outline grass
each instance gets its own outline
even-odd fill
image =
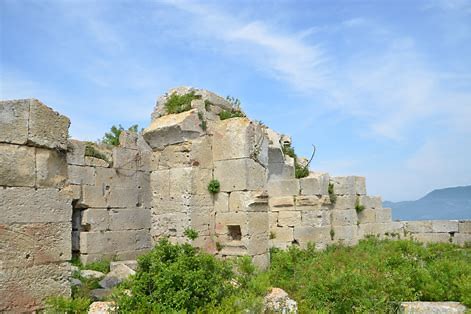
[[[166,112],[169,114],[174,114],[183,112],[187,111],[191,109],[191,104],[192,100],[199,99],[201,98],[201,95],[195,95],[195,91],[191,91],[191,92],[183,95],[179,95],[175,93],[171,94],[166,103],[165,104]]]
[[[226,110],[222,110],[219,114],[220,120],[224,120],[233,118],[242,117],[246,117],[246,116],[242,111],[235,109],[230,111]]]
[[[97,149],[95,144],[91,142],[86,142],[85,151],[85,156],[97,158],[106,161],[107,163],[111,163],[110,162],[108,158],[105,154],[101,152]]]

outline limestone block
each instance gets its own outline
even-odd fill
[[[212,137],[205,136],[192,140],[191,145],[191,153],[190,158],[191,156],[190,162],[192,166],[197,166],[204,169],[213,169],[213,162],[212,141]]]
[[[166,197],[170,195],[170,170],[157,170],[159,171],[155,171],[151,172],[150,177],[150,183],[153,196],[158,198],[161,197]]]
[[[450,235],[447,233],[414,233],[413,235],[412,233],[412,238],[416,241],[424,243],[448,243],[452,240],[451,239]]]
[[[73,165],[69,165],[68,168],[68,176],[69,182],[70,184],[85,185],[94,185],[95,183],[95,168],[91,167]]]
[[[366,196],[359,196],[359,202],[366,208],[376,208],[374,209],[382,208],[382,200],[380,196],[368,196],[364,195]]]
[[[457,233],[453,236],[452,241],[453,243],[461,246],[470,245],[471,245],[471,234]]]
[[[165,146],[173,144],[180,143],[199,137],[204,133],[200,126],[200,121],[198,117],[198,113],[196,109],[192,109],[192,110],[176,114],[167,115],[153,120],[150,126],[143,131],[143,137],[152,149],[163,149]]]
[[[383,239],[385,234],[391,234],[389,235],[396,234],[400,236],[403,236],[402,222],[392,222],[388,223],[368,223],[360,224],[358,230],[358,237],[363,238],[369,235],[378,236]]]
[[[119,147],[114,147],[112,151],[113,167],[119,169],[137,170],[139,166],[139,162],[141,158],[141,155],[139,151],[134,149],[130,149]]]
[[[244,158],[250,158],[258,160],[264,165],[268,164],[267,155],[267,147],[263,147],[264,142],[267,145],[268,141],[260,126],[245,118],[235,118],[221,121],[215,125],[213,137],[213,157],[214,161]],[[266,154],[260,154],[263,150]]]
[[[278,212],[274,212],[270,211],[268,212],[269,228],[271,229],[277,226],[278,218]]]
[[[249,233],[247,226],[247,214],[240,212],[237,213],[233,212],[227,213],[217,213],[215,217],[215,230],[216,234],[221,235],[227,235],[229,231],[227,226],[240,226],[241,233],[242,237],[248,235]]]
[[[36,187],[56,187],[60,188],[64,186],[67,180],[67,169],[66,156],[64,152],[60,152],[55,150],[36,148]]]
[[[433,232],[432,226],[432,222],[430,221],[403,221],[405,231],[407,232],[414,233],[424,233]]]
[[[459,224],[459,233],[463,233],[470,234],[471,232],[471,220],[467,220],[469,221],[460,221]]]
[[[150,231],[153,239],[156,240],[163,236],[171,237],[182,236],[185,229],[191,227],[191,221],[189,215],[179,212],[168,212],[170,213],[158,214],[152,214],[151,218],[152,220],[151,231]]]
[[[32,223],[20,224],[0,225],[0,236],[2,243],[0,258],[0,264],[3,267],[28,267],[34,265],[70,260],[72,248],[71,247],[71,224],[65,222],[55,223]]]
[[[35,187],[36,172],[35,159],[35,148],[31,147],[8,144],[0,144],[0,186],[22,186]]]
[[[317,196],[312,195],[308,196],[297,196],[295,197],[296,201],[296,208],[302,210],[316,210],[320,208],[322,204],[322,198],[321,198]]]
[[[270,264],[270,255],[268,252],[263,254],[252,256],[252,262],[258,269],[263,270],[269,269],[268,268]]]
[[[327,244],[332,242],[330,234],[330,227],[321,227],[299,226],[294,227],[294,238],[302,247],[306,247],[308,243],[325,243]]]
[[[444,233],[454,233],[458,232],[458,225],[459,223],[456,219],[455,221],[449,220],[450,221],[442,220],[433,220],[432,223],[432,228],[433,232]]]
[[[92,186],[84,185],[82,188],[82,198],[80,202],[82,206],[90,207],[105,208],[107,205],[105,197],[105,192],[103,187],[101,186]]]
[[[137,181],[138,185],[137,184],[138,200],[138,207],[150,208],[151,207],[152,199],[152,193],[150,185],[150,173],[148,172],[138,172],[136,173],[137,177]]]
[[[150,177],[144,178],[145,172],[131,170],[111,168],[96,168],[95,175],[95,186],[101,186],[106,189],[115,188],[120,188],[125,189],[136,190],[137,186],[145,185],[145,181],[150,182]]]
[[[156,171],[160,169],[160,157],[162,152],[160,151],[153,151],[150,156],[150,166],[149,171]]]
[[[29,127],[28,138],[28,142],[38,146],[56,149],[67,150],[68,130],[71,121],[66,117],[59,114],[35,99],[31,99],[30,104],[30,115],[28,129]]]
[[[190,214],[191,224],[191,228],[192,228],[198,232],[199,236],[209,236],[210,232],[211,220],[214,220],[214,214],[215,213],[211,212],[211,208],[208,207],[204,209],[200,209],[199,211],[192,211]]]
[[[1,207],[0,223],[4,224],[21,223],[45,223],[66,222],[70,223],[72,215],[72,200],[68,194],[53,188],[35,189],[24,187],[13,187],[11,188],[0,188],[0,209]]]
[[[303,210],[301,213],[302,225],[305,226],[320,227],[327,226],[331,224],[330,211],[320,210]]]
[[[300,190],[299,181],[298,179],[289,179],[287,180],[281,180],[271,181],[269,182],[267,187],[269,195],[272,197],[286,196],[293,195],[298,195]]]
[[[293,179],[295,178],[295,174],[294,163],[292,164],[282,162],[278,163],[269,163],[268,166],[268,178],[270,181],[275,180],[289,179]]]
[[[201,89],[197,89],[195,93],[197,95],[201,95],[201,99],[204,101],[205,100],[209,101],[211,104],[222,109],[227,110],[231,110],[233,109],[232,104],[222,97],[219,96],[207,90]]]
[[[245,159],[239,159],[215,161],[214,178],[220,181],[220,190],[224,192],[228,192],[240,190],[255,190],[264,189],[266,181],[266,173],[265,168],[258,163],[251,159],[243,158]]]
[[[110,212],[106,209],[98,209],[90,208],[82,211],[82,219],[81,224],[83,230],[92,231],[107,231],[110,227]]]
[[[332,213],[332,225],[335,226],[345,226],[354,225],[356,228],[357,220],[357,214],[355,210],[353,209],[349,209],[351,210],[333,210]]]
[[[30,99],[22,99],[20,100],[10,100],[0,101],[0,142],[16,144],[26,144],[28,137],[28,125],[30,105]]]
[[[196,194],[209,195],[208,186],[213,177],[212,169],[205,169],[197,167],[193,167],[191,173],[191,188],[192,194]],[[170,175],[171,173],[171,178],[173,177],[173,173],[171,169]]]
[[[299,211],[281,211],[279,212],[278,221],[278,225],[283,227],[284,226],[292,227],[301,225],[301,212]]]
[[[167,169],[183,167],[190,167],[193,165],[192,156],[192,144],[189,142],[186,142],[167,146],[160,152],[158,169]]]
[[[112,253],[126,251],[133,251],[151,248],[151,243],[150,234],[148,230],[128,230],[124,231],[94,232],[80,232],[80,244],[81,252],[88,254],[108,253]]]
[[[67,163],[71,165],[84,165],[85,163],[85,146],[86,146],[85,142],[71,139],[68,141],[67,156]]]
[[[247,214],[247,220],[248,230],[249,234],[252,238],[255,237],[261,236],[261,238],[268,239],[269,220],[268,213],[266,212],[250,212],[248,213]]]
[[[251,238],[250,241],[247,241],[247,253],[250,255],[258,255],[262,254],[267,253],[269,248],[268,243],[268,236],[262,239],[260,238]]]
[[[345,225],[341,226],[333,226],[332,229],[334,233],[334,241],[340,242],[341,243],[345,245],[356,245],[358,242],[358,236],[357,229],[358,229],[356,225]]]
[[[137,189],[132,189],[117,187],[112,187],[109,191],[106,198],[107,202],[107,207],[114,208],[122,208],[139,207],[139,199]]]
[[[104,252],[100,253],[84,254],[80,255],[80,260],[83,264],[87,264],[92,262],[101,261],[104,259],[111,260],[115,259],[122,260],[137,259],[137,257],[150,251],[150,248],[146,248],[146,249],[126,251],[121,251],[108,253]]]
[[[284,163],[284,157],[281,146],[280,147],[279,142],[277,146],[274,146],[270,144],[268,148],[268,160],[269,164],[280,163]]]
[[[268,194],[263,190],[256,191],[235,191],[229,194],[229,209],[231,212],[244,211],[255,211],[268,212]]]
[[[458,314],[462,314],[466,313],[466,307],[458,302],[402,302],[399,309],[398,313],[403,314],[427,314],[431,313],[438,314],[449,314],[453,313]]]
[[[71,292],[70,284],[68,279],[70,276],[70,264],[66,262],[60,263],[37,265],[30,267],[19,267],[2,269],[2,276],[0,276],[0,311],[16,313],[30,312],[44,308],[44,300],[50,296],[70,296]]]
[[[366,195],[366,191],[365,178],[358,176],[342,176],[344,177],[338,176],[340,177],[331,177],[330,181],[334,184],[334,192],[339,195]]]
[[[375,210],[376,214],[376,222],[380,223],[384,223],[391,222],[392,220],[392,212],[391,208],[379,208]]]
[[[136,271],[138,267],[138,263],[137,260],[123,260],[119,261],[115,261],[110,263],[110,271],[112,271],[121,265],[125,265],[131,269]]]
[[[300,179],[300,186],[302,195],[324,195],[328,194],[329,175],[326,173],[311,173],[308,177]]]
[[[294,228],[290,227],[276,227],[271,229],[271,235],[273,236],[272,243],[275,244],[283,243],[287,243],[291,244],[291,243],[294,239]],[[279,246],[274,245],[277,247]]]
[[[342,196],[337,196],[336,201],[333,205],[333,209],[336,210],[355,209],[355,208],[357,197],[353,195],[340,195]]]
[[[376,209],[370,208],[365,208],[364,210],[359,213],[358,214],[358,220],[361,224],[368,223],[374,223],[376,222],[376,218],[377,212],[376,214]]]
[[[229,194],[224,192],[218,192],[214,197],[214,211],[217,212],[229,212]]]
[[[122,131],[119,136],[119,147],[124,148],[137,150],[138,149],[137,144],[138,137],[138,133],[131,131]]]
[[[286,208],[292,208],[292,210],[295,210],[294,204],[294,197],[292,196],[275,197],[271,196],[270,198],[269,196],[269,205],[272,211],[277,211],[281,208],[286,211]]]

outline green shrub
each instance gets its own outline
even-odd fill
[[[301,166],[295,159],[295,177],[299,179],[302,178],[309,176],[309,169],[310,168],[306,167]]]
[[[220,120],[224,120],[239,117],[244,117],[246,116],[243,112],[239,110],[233,109],[232,111],[224,110],[222,110],[219,114]]]
[[[172,244],[166,239],[162,239],[149,253],[142,256],[138,260],[138,269],[136,273],[126,284],[132,296],[124,292],[119,292],[113,296],[116,302],[120,312],[156,313],[180,311],[194,312],[198,309],[210,305],[216,306],[221,303],[224,297],[232,294],[233,288],[230,282],[233,276],[233,272],[228,264],[209,254],[201,252],[189,244]]]
[[[290,145],[291,144],[287,144],[282,146],[282,150],[284,154],[290,156],[292,158],[296,159],[297,157],[297,156],[294,149],[295,148]]]
[[[197,231],[195,229],[191,228],[188,228],[184,230],[184,234],[187,238],[191,240],[195,240],[199,235]]]
[[[98,149],[94,143],[90,142],[86,142],[85,148],[85,152],[84,156],[92,157],[100,159],[105,161],[108,163],[110,163],[110,161],[106,155],[100,151]]]
[[[76,298],[74,299],[66,297],[60,296],[51,297],[46,300],[46,306],[45,313],[63,313],[67,314],[86,313],[88,312],[88,308],[91,302],[91,300],[87,298]]]
[[[106,132],[104,136],[101,141],[102,143],[114,146],[118,146],[120,144],[119,139],[120,135],[125,129],[120,124],[117,128],[114,124],[109,131],[111,132]],[[126,130],[128,131],[137,133],[138,131],[138,125],[136,124],[131,126]]]
[[[218,180],[214,179],[213,180],[212,179],[208,185],[208,191],[214,194],[219,192],[220,190],[220,182]]]
[[[334,185],[333,183],[329,183],[328,188],[328,192],[330,200],[331,203],[334,204],[336,203],[337,197],[334,190]]]
[[[365,206],[360,204],[360,201],[358,197],[357,198],[355,204],[355,208],[357,213],[361,213],[365,208]]]
[[[175,93],[174,93],[170,96],[165,104],[166,112],[169,114],[174,114],[183,112],[187,111],[191,109],[191,104],[192,100],[199,99],[201,98],[201,95],[195,95],[195,91],[191,91],[191,92],[183,95],[179,95]]]

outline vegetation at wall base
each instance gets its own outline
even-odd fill
[[[195,95],[195,91],[191,91],[191,92],[183,95],[179,95],[175,93],[171,94],[165,104],[166,112],[169,114],[174,114],[183,112],[187,111],[191,109],[191,104],[192,100],[199,99],[201,98],[201,95]]]
[[[461,247],[446,243],[425,245],[408,240],[380,240],[371,236],[353,247],[330,245],[323,251],[319,251],[311,244],[305,250],[293,245],[287,250],[271,249],[271,267],[266,271],[258,271],[251,262],[250,257],[243,257],[233,260],[221,260],[187,244],[172,244],[163,238],[152,251],[140,257],[137,274],[117,287],[112,297],[121,313],[166,313],[170,312],[199,313],[262,313],[264,297],[271,287],[279,287],[288,292],[289,296],[298,302],[299,313],[395,313],[401,301],[457,301],[471,307],[471,247]],[[82,313],[70,310],[84,308],[89,301],[81,296],[75,299],[57,298],[48,302],[50,308],[63,313]]]

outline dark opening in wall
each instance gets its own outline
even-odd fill
[[[82,217],[82,208],[80,208],[78,204],[78,200],[74,200],[72,203],[72,256],[75,257],[79,257],[80,255],[80,236]]]
[[[227,226],[228,230],[228,235],[230,240],[241,240],[242,235],[240,226],[238,225],[229,225]]]

